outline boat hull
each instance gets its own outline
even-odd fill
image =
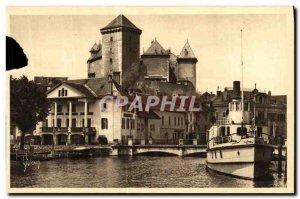
[[[236,177],[247,179],[256,179],[265,175],[268,174],[269,168],[269,163],[259,163],[255,162],[257,163],[222,163],[218,164],[214,163],[213,164],[209,163],[207,163],[208,168],[214,171],[224,174],[230,175]]]
[[[269,169],[269,165],[271,161],[273,149],[269,146],[263,145],[258,145],[253,144],[253,145],[228,146],[223,147],[219,147],[208,149],[207,156],[207,167],[212,170],[218,172],[238,177],[242,178],[251,179],[255,179],[263,176],[267,174]]]

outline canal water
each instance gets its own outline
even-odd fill
[[[187,157],[183,158],[175,156],[173,157],[162,157],[140,156],[130,157],[97,157],[86,159],[58,159],[40,162],[39,168],[37,165],[28,165],[24,173],[24,166],[19,162],[11,161],[11,187],[41,187],[64,188],[78,187],[79,188],[100,188],[153,187],[157,188],[176,187],[194,188],[199,187],[285,187],[284,177],[278,178],[276,171],[276,162],[272,162],[269,175],[259,180],[255,181],[240,179],[211,172],[207,172],[205,165],[206,158],[198,157]]]

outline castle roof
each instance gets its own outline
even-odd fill
[[[192,59],[197,59],[194,54],[193,50],[192,50],[188,41],[187,41],[182,50],[179,56],[178,57],[178,58],[182,58],[187,59],[185,58]]]
[[[142,54],[144,55],[169,55],[170,53],[163,48],[159,42],[155,39],[155,40],[151,42],[151,46]]]
[[[123,15],[122,14],[118,16],[106,26],[100,30],[103,31],[110,29],[123,27],[135,30],[142,31],[134,25],[130,20]]]
[[[92,47],[89,52],[91,53],[90,58],[86,61],[88,62],[92,62],[94,61],[102,58],[102,47],[101,43],[97,44],[96,42]]]
[[[97,51],[101,50],[101,44],[99,43],[100,44],[95,43],[90,50],[91,54],[93,52],[99,52]]]

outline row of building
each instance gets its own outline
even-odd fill
[[[88,77],[84,79],[70,80],[66,77],[57,78],[51,77],[35,77],[35,82],[47,92],[47,97],[52,103],[50,112],[45,121],[39,123],[33,133],[35,137],[39,138],[39,143],[45,145],[91,144],[119,142],[126,143],[129,136],[135,140],[147,140],[152,139],[158,142],[166,142],[180,139],[191,140],[196,138],[202,144],[206,144],[206,132],[215,121],[227,115],[229,109],[228,105],[237,89],[226,87],[223,92],[218,90],[216,94],[206,92],[202,94],[196,92],[196,69],[197,59],[187,41],[179,55],[172,54],[170,49],[165,50],[156,39],[152,41],[150,47],[140,55],[140,36],[142,31],[123,15],[120,15],[100,31],[102,35],[102,43],[95,43],[90,50],[90,56],[87,61]],[[163,96],[196,96],[196,105],[201,109],[196,112],[186,111],[182,112],[166,110],[162,111],[157,107],[152,107],[149,112],[133,110],[129,112],[127,106],[114,111],[106,111],[100,108],[100,100],[107,95],[133,98],[138,95],[145,101],[148,95]],[[266,126],[264,132],[274,136],[281,135],[286,136],[286,96],[272,96],[271,93],[260,92],[255,88],[245,92],[245,101],[255,101],[255,108],[251,107],[255,112],[258,122]],[[105,102],[105,107],[114,107],[116,102],[114,98]],[[11,128],[12,139],[17,139],[16,132],[18,128]]]

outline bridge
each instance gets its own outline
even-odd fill
[[[141,142],[135,143],[134,140],[133,140],[129,138],[127,144],[125,144],[115,145],[111,146],[111,154],[109,155],[116,155],[114,156],[125,155],[133,156],[142,155],[161,155],[186,156],[202,156],[206,155],[206,150],[207,146],[198,144],[196,139],[191,142],[187,143],[182,139],[178,139],[177,143],[175,142],[171,143],[162,143],[160,142],[156,143],[155,140],[151,140],[146,144],[145,140],[141,140]]]

